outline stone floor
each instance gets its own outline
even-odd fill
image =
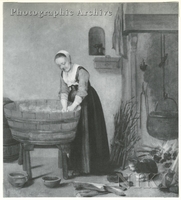
[[[19,189],[13,187],[8,181],[7,177],[10,172],[22,171],[22,166],[18,165],[17,161],[12,162],[3,164],[3,197],[75,197],[77,191],[73,188],[72,181],[90,182],[97,183],[112,185],[119,185],[116,183],[109,183],[106,176],[83,176],[68,180],[64,180],[62,179],[59,186],[55,188],[48,188],[43,184],[42,177],[46,175],[52,175],[62,177],[62,170],[58,168],[58,163],[56,157],[51,157],[41,156],[39,158],[37,153],[31,152],[31,156],[32,176],[33,176],[32,180],[27,182],[23,188]],[[160,191],[157,187],[162,178],[158,177],[154,181],[149,184],[146,182],[139,184],[134,178],[134,174],[131,175],[134,186],[130,187],[125,193],[126,197],[176,197],[179,195],[172,193],[168,193]],[[119,197],[112,193],[108,194],[104,194],[99,197]],[[123,174],[130,173],[128,174],[132,173],[128,170],[123,171]],[[48,155],[48,153],[44,152],[44,154]]]

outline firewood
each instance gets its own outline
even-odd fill
[[[102,184],[92,183],[83,182],[79,182],[75,181],[77,182],[73,182],[73,186],[74,186],[76,190],[83,190],[81,191],[83,192],[79,191],[76,196],[78,195],[79,196],[84,196],[82,195],[91,196],[95,196],[100,194],[113,193],[119,196],[125,196],[125,194],[126,193],[122,192],[122,188],[115,186],[110,186]]]
[[[109,186],[105,185],[104,187],[106,191],[111,192],[109,193],[113,193],[119,196],[126,196],[124,192],[122,192],[121,188],[119,188],[115,186]]]
[[[101,195],[109,193],[110,192],[105,191],[101,191],[89,190],[80,190],[76,193],[76,197],[91,197],[99,195]]]
[[[73,182],[73,187],[74,185],[75,189],[79,190],[82,189],[86,189],[98,191],[105,191],[104,186],[104,184],[91,183],[87,182],[75,182],[77,181]]]
[[[128,190],[127,189],[127,187],[126,186],[119,183],[119,186],[122,191]]]

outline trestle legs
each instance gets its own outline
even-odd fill
[[[19,156],[18,163],[19,165],[23,165],[23,170],[27,172],[29,179],[33,178],[32,177],[31,165],[30,152],[34,150],[34,146],[33,144],[25,143],[21,143],[20,146]],[[63,167],[63,177],[64,179],[68,179],[68,156],[66,155],[70,154],[70,144],[60,144],[56,145],[58,148],[58,156],[59,154],[58,160],[58,164],[59,168]]]
[[[20,147],[19,156],[18,163],[19,165],[23,165],[23,170],[27,172],[29,179],[33,178],[32,177],[31,164],[30,154],[30,151],[34,150],[34,145],[30,144],[22,143],[20,143]]]
[[[61,165],[61,163],[60,163],[62,159],[63,174],[63,178],[66,179],[68,179],[68,158],[67,154],[70,154],[70,144],[59,144],[61,145],[57,145],[57,146],[59,150],[59,160],[58,158],[59,162],[59,168]]]

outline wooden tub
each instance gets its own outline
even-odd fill
[[[4,109],[7,120],[12,133],[13,138],[21,142],[30,142],[37,145],[50,145],[70,143],[75,137],[77,125],[80,117],[80,113],[81,109],[79,106],[76,111],[70,112],[66,112],[64,113],[60,112],[61,108],[61,104],[59,100],[31,100],[27,101],[18,101],[5,105]],[[21,109],[22,105],[27,109]]]
[[[76,135],[76,131],[80,116],[81,110],[80,105],[75,111],[62,113],[61,110],[62,109],[61,105],[60,100],[29,100],[27,101],[16,101],[8,104],[4,106],[5,115],[12,133],[13,138],[21,143],[20,147],[20,154],[18,162],[19,164],[23,164],[23,168],[28,174],[30,179],[32,177],[31,168],[30,155],[29,151],[31,151],[34,149],[34,145],[56,145],[59,150],[59,162],[60,164],[61,156],[62,154],[63,175],[64,179],[68,178],[67,156],[70,152],[70,144],[74,139]]]

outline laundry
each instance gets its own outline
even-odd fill
[[[123,5],[121,4],[118,8],[115,18],[114,23],[114,31],[112,39],[112,47],[116,52],[117,55],[121,55],[124,56],[126,54],[124,45],[123,36]]]

